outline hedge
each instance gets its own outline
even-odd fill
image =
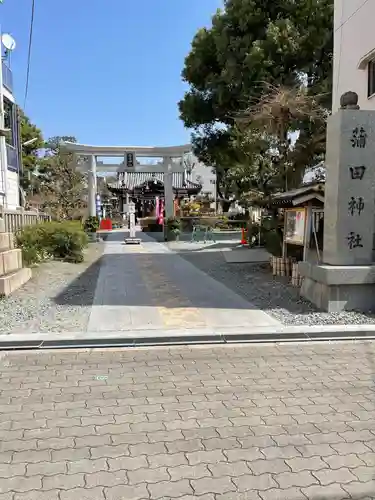
[[[51,258],[75,263],[82,262],[84,257],[83,252],[88,243],[88,238],[80,223],[76,221],[65,221],[61,222],[49,222],[41,223],[36,225],[26,226],[18,231],[15,236],[16,246],[22,250],[23,261],[28,265],[34,264],[46,259]]]

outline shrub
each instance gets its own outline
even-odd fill
[[[89,216],[84,222],[84,231],[87,233],[95,233],[98,229],[100,225],[100,223],[98,217],[94,216]]]
[[[168,217],[166,224],[168,231],[173,231],[171,232],[180,231],[181,227],[181,223],[180,219],[174,217],[170,217],[169,219]]]
[[[280,257],[282,254],[282,238],[280,234],[276,229],[272,229],[272,230],[267,231],[264,236],[265,238],[265,247],[268,252],[272,255],[276,257]]]
[[[265,246],[267,233],[269,232],[269,229],[266,229],[262,223],[261,225],[257,222],[252,222],[250,221],[248,225],[248,234],[249,240],[251,244],[256,245]]]
[[[228,221],[229,221],[228,217],[225,216],[221,216],[217,219],[216,226],[219,229],[228,229],[229,227]]]
[[[16,233],[16,244],[22,251],[24,262],[28,265],[38,263],[47,258],[51,258],[73,262],[83,262],[83,250],[87,245],[88,239],[79,222],[73,221],[67,221],[65,222],[47,222],[40,224],[24,227]]]
[[[171,217],[167,219],[166,223],[166,227],[167,231],[166,236],[167,240],[174,239],[178,238],[181,232],[181,220],[177,218],[173,217]]]

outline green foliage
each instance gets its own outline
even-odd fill
[[[248,227],[248,235],[249,241],[251,246],[266,246],[266,235],[268,231],[264,225],[257,222],[249,222]]]
[[[27,265],[35,264],[49,258],[57,259],[72,262],[82,262],[84,257],[83,252],[88,243],[87,236],[83,230],[79,222],[67,221],[63,222],[48,222],[24,227],[16,233],[16,243],[17,247],[21,248],[24,260]]]
[[[175,217],[171,217],[167,219],[166,224],[165,240],[170,241],[176,240],[178,239],[181,233],[181,220]]]
[[[286,164],[285,146],[289,148],[289,133],[294,130],[300,130],[293,157],[287,159],[302,167],[291,168],[292,176],[297,179],[301,177],[299,169],[312,164],[325,152],[324,123],[312,123],[309,116],[285,119],[283,133],[278,131],[276,145],[274,132],[269,135],[270,128],[261,127],[256,136],[237,129],[237,116],[250,106],[255,106],[269,91],[270,87],[281,86],[291,89],[300,87],[303,80],[308,96],[319,95],[320,105],[330,110],[332,80],[333,24],[333,0],[225,0],[223,9],[214,14],[211,27],[199,30],[192,42],[191,51],[186,58],[182,76],[190,87],[179,104],[180,116],[186,126],[193,129],[192,139],[195,153],[202,162],[215,168],[217,172],[217,187],[220,198],[227,200],[239,196],[248,191],[258,190],[262,198],[278,188],[272,180],[281,171],[284,176],[275,183],[283,182],[283,189],[288,182],[282,170]],[[280,150],[282,157],[282,169],[279,160]]]
[[[166,226],[168,231],[173,233],[176,234],[180,234],[181,230],[181,221],[179,218],[171,217],[167,219]]]
[[[277,229],[272,229],[270,230],[265,232],[264,235],[264,241],[266,250],[272,255],[276,257],[280,257],[282,254],[282,237],[280,233]]]
[[[181,208],[185,216],[197,216],[201,214],[202,207],[202,203],[198,201],[194,200],[190,201],[185,201],[181,203]]]
[[[84,206],[83,196],[86,190],[84,177],[76,168],[72,154],[68,154],[60,150],[60,141],[76,142],[75,137],[66,136],[50,138],[46,143],[46,153],[41,162],[42,177],[43,185],[43,191],[46,198],[46,204],[54,217],[60,220],[67,220],[79,217]]]
[[[96,216],[89,216],[84,222],[84,231],[87,233],[95,233],[98,229],[100,224],[99,222],[99,218]]]
[[[66,220],[77,218],[81,215],[80,211],[84,207],[83,196],[85,189],[84,177],[75,167],[72,155],[60,151],[60,141],[76,142],[75,138],[70,136],[59,136],[53,137],[44,142],[40,131],[19,108],[19,114],[21,137],[23,170],[21,180],[21,185],[28,197],[38,194],[44,209],[49,211],[56,218]],[[38,139],[27,146],[26,143],[34,138]],[[40,154],[43,148],[44,155]]]
[[[38,152],[44,145],[42,134],[40,130],[29,119],[19,107],[18,110],[18,118],[20,125],[20,140],[22,148],[22,174],[20,180],[21,186],[25,191],[28,194],[34,193],[35,194],[40,192],[40,183],[38,177],[38,169],[39,157]],[[24,144],[36,138],[37,140],[29,144]]]

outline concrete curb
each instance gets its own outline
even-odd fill
[[[338,325],[302,326],[279,326],[252,328],[231,328],[221,332],[219,328],[211,329],[190,329],[180,330],[136,329],[129,331],[84,332],[48,333],[25,333],[4,335],[0,336],[0,350],[80,348],[130,347],[151,346],[218,344],[251,343],[280,343],[297,342],[344,341],[375,340],[375,325]]]

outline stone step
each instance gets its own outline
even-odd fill
[[[0,252],[15,248],[14,247],[14,237],[13,233],[5,232],[0,232]]]
[[[22,268],[22,253],[21,249],[10,249],[12,250],[7,250],[0,253],[0,276],[8,274],[13,272],[21,268]]]
[[[30,268],[21,268],[14,272],[5,275],[0,277],[0,296],[5,296],[9,295],[15,291],[27,282],[32,276],[32,272]]]

